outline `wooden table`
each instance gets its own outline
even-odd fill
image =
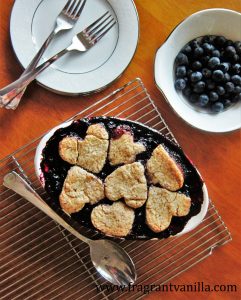
[[[240,131],[227,134],[215,135],[201,132],[190,127],[175,115],[156,87],[153,78],[153,63],[156,50],[164,41],[174,27],[182,20],[196,11],[213,7],[223,7],[241,11],[241,5],[240,0],[206,0],[202,1],[182,0],[135,0],[140,19],[140,40],[137,52],[132,62],[121,78],[105,91],[93,96],[73,98],[54,94],[33,83],[28,90],[19,108],[15,111],[0,110],[0,136],[1,140],[0,159],[4,157],[50,128],[61,122],[88,105],[111,91],[136,77],[140,77],[143,81],[167,123],[187,154],[195,163],[206,181],[210,196],[234,238],[232,242],[214,251],[213,255],[173,280],[173,284],[183,284],[201,281],[207,284],[237,284],[238,293],[204,293],[200,294],[186,293],[154,293],[147,299],[157,299],[162,296],[168,299],[188,299],[192,297],[196,299],[238,299],[240,295],[240,232],[241,218],[240,211],[241,179],[240,175],[241,157],[241,146]],[[21,72],[21,68],[18,63],[11,48],[9,33],[9,21],[13,0],[2,1],[0,3],[0,86],[2,87],[17,78]]]

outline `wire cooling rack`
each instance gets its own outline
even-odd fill
[[[131,291],[101,290],[97,288],[100,284],[108,284],[99,277],[90,261],[88,246],[83,243],[61,228],[52,220],[28,202],[1,185],[0,190],[0,299],[9,300],[46,299],[50,300],[55,299],[139,299],[146,296],[140,288]],[[133,259],[137,269],[138,276],[137,285],[161,285],[167,282],[212,254],[213,250],[231,240],[230,233],[212,203],[210,202],[208,212],[204,220],[196,229],[185,235],[157,241],[120,241],[121,246],[125,248]],[[176,143],[177,142],[159,113],[140,79],[135,79],[119,89],[74,116],[69,120],[90,116],[106,115],[125,118],[141,122],[158,130]],[[24,176],[36,191],[47,200],[46,194],[39,183],[34,171],[33,161],[36,147],[40,137],[15,152],[11,155],[0,161],[0,183],[7,172],[14,170]]]

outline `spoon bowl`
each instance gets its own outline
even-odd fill
[[[125,250],[118,245],[118,244],[113,242],[109,240],[98,240],[89,242],[90,250],[90,254],[92,262],[95,267],[100,274],[107,280],[112,283],[116,285],[127,286],[134,283],[136,279],[136,270],[134,264],[132,260]]]

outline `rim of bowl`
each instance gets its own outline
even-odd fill
[[[171,104],[162,88],[158,85],[156,80],[155,73],[156,58],[159,50],[163,47],[165,46],[165,45],[176,29],[189,19],[196,16],[197,15],[208,12],[220,11],[239,15],[241,16],[241,14],[237,11],[229,9],[221,8],[209,8],[211,9],[206,9],[198,11],[188,16],[178,23],[172,30],[168,35],[162,45],[156,49],[153,66],[154,72],[154,81],[156,86],[163,96],[165,100],[169,105],[173,112],[182,120],[188,125],[193,128],[198,130],[204,133],[211,134],[219,135],[220,134],[227,134],[233,132],[239,131],[240,127],[225,131],[222,131],[222,132],[206,130],[202,128],[200,128],[190,123],[185,119],[179,115]]]

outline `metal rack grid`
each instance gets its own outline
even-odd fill
[[[12,300],[43,299],[139,299],[145,297],[142,291],[108,291],[104,289],[99,292],[95,286],[108,283],[99,277],[90,261],[88,246],[83,243],[61,228],[52,220],[28,202],[1,185],[0,190],[0,299]],[[226,243],[231,240],[230,233],[212,203],[210,202],[208,212],[204,220],[197,228],[189,233],[179,237],[173,237],[165,240],[149,241],[120,241],[121,246],[125,248],[133,259],[137,269],[138,276],[137,285],[162,285],[212,254],[213,249]],[[125,118],[141,122],[156,129],[177,143],[174,137],[152,101],[140,79],[135,79],[71,118],[72,119],[90,116],[107,115]],[[40,137],[15,152],[11,155],[0,161],[0,183],[5,174],[10,171],[15,170],[25,177],[35,190],[44,198],[48,197],[42,188],[35,174],[33,162],[36,147]],[[83,229],[83,233],[87,233],[88,229]]]

